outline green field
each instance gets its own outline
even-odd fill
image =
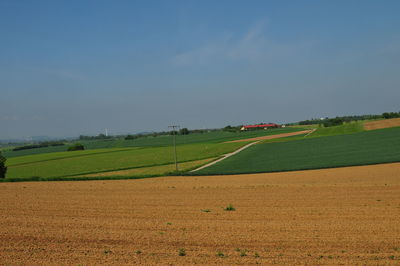
[[[363,126],[364,121],[358,121],[332,127],[326,127],[313,126],[317,130],[306,136],[295,136],[278,139],[266,140],[243,151],[217,164],[195,173],[200,175],[215,174],[233,174],[300,170],[380,163],[400,161],[400,128],[395,128],[371,131],[364,131]],[[8,171],[7,176],[8,180],[31,180],[82,179],[99,178],[103,179],[116,178],[118,173],[104,173],[122,170],[131,170],[123,172],[124,178],[137,177],[144,175],[152,176],[161,175],[163,171],[174,169],[173,160],[172,136],[153,137],[139,138],[134,140],[114,139],[108,140],[82,141],[87,150],[66,152],[68,145],[64,146],[50,147],[13,152],[6,151]],[[180,169],[190,169],[204,163],[204,159],[212,159],[233,151],[247,143],[223,143],[232,140],[249,138],[305,130],[301,127],[292,128],[288,127],[279,129],[238,132],[212,131],[200,134],[178,135],[177,139],[178,161],[188,165]],[[84,175],[91,175],[87,177],[80,177]]]
[[[38,162],[42,162],[47,161],[64,159],[76,157],[80,157],[89,156],[97,154],[109,153],[129,150],[140,149],[138,148],[115,148],[113,149],[101,149],[89,150],[64,152],[58,152],[46,153],[31,155],[21,156],[9,158],[7,161],[7,166],[14,166],[33,163]]]
[[[169,164],[174,163],[173,151],[172,147],[151,147],[149,148],[107,149],[83,151],[53,153],[10,158],[7,161],[8,169],[7,178],[25,178],[34,176],[43,178],[71,176],[108,171]],[[181,162],[192,161],[216,157],[232,151],[247,143],[216,143],[194,144],[181,145],[177,147],[178,159]]]
[[[195,133],[187,135],[176,135],[176,141],[178,145],[201,143],[216,143],[239,139],[249,138],[298,131],[302,130],[302,128],[280,128],[278,129],[263,130],[239,132],[228,132],[220,130],[203,133]],[[143,137],[132,140],[116,139],[104,140],[82,141],[75,141],[83,144],[86,149],[124,148],[129,147],[149,147],[172,146],[172,135],[163,135],[165,136],[151,137]],[[37,154],[58,152],[67,151],[68,145],[64,146],[47,147],[17,151],[11,151],[9,148],[4,150],[3,155],[8,158]]]
[[[232,174],[285,171],[324,168],[381,163],[395,162],[400,161],[400,127],[387,129],[361,132],[359,133],[319,137],[306,138],[284,142],[270,143],[255,145],[217,164],[195,173],[200,175],[215,174]]]
[[[357,133],[365,131],[363,127],[366,120],[362,121],[356,121],[348,122],[338,126],[326,127],[315,125],[305,125],[303,129],[315,129],[315,131],[310,134],[306,134],[302,135],[275,139],[261,141],[264,143],[282,142],[298,140],[330,136],[349,134]],[[294,126],[294,128],[300,128],[300,126]]]
[[[363,126],[365,121],[352,121],[339,126],[325,127],[316,127],[316,131],[308,136],[309,137],[315,137],[328,136],[339,135],[357,133],[364,131]]]

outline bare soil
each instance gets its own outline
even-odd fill
[[[302,131],[299,131],[295,132],[278,134],[252,138],[235,140],[233,141],[229,141],[226,143],[243,142],[253,141],[266,140],[280,138],[293,136],[310,133],[313,130],[306,130]]]
[[[0,183],[0,265],[115,265],[125,264],[158,265],[219,264],[224,265],[281,264],[302,265],[306,264],[379,265],[399,265],[400,258],[400,163],[295,172],[224,176],[163,177],[135,180],[103,181]],[[234,205],[235,211],[224,211],[229,204]],[[186,256],[179,256],[179,249],[185,249]]]
[[[365,123],[364,126],[365,129],[368,130],[382,129],[385,128],[396,127],[400,126],[400,118],[395,118],[391,119],[387,119],[369,122]]]

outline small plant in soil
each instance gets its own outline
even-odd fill
[[[232,206],[234,205],[230,204],[225,208],[223,209],[226,211],[235,211],[236,209]]]
[[[136,250],[135,253],[136,254],[138,255],[142,253],[142,251],[140,250]]]
[[[207,213],[212,211],[209,209],[201,209],[202,212],[206,212]]]
[[[181,256],[186,256],[186,252],[184,248],[180,248],[178,252],[178,255]]]
[[[217,251],[216,255],[219,257],[223,258],[227,256],[222,252],[220,251]]]

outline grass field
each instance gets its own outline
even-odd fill
[[[80,182],[46,182],[0,183],[0,244],[0,260],[3,265],[232,265],[399,265],[400,261],[400,194],[399,163],[391,164],[292,172],[244,175],[240,176],[166,177],[146,179]],[[224,211],[229,204],[233,205],[235,211]]]
[[[59,152],[46,153],[31,155],[21,156],[9,158],[7,161],[7,166],[15,166],[34,163],[37,162],[42,162],[56,160],[72,158],[79,157],[91,156],[92,155],[108,153],[124,151],[131,151],[135,149],[140,149],[138,148],[115,148],[111,149],[105,149],[85,150],[81,151]]]
[[[10,158],[7,162],[8,168],[7,178],[23,178],[35,176],[44,178],[80,175],[100,172],[126,169],[170,164],[174,162],[173,151],[172,147],[153,147],[148,148],[108,149],[56,153],[44,154]],[[216,157],[235,150],[246,143],[209,143],[207,144],[195,144],[181,145],[177,147],[178,159],[180,162],[193,161]]]
[[[315,125],[296,126],[292,126],[295,128],[299,128],[301,127],[309,130],[314,129],[315,131],[310,134],[306,134],[302,136],[295,136],[276,139],[262,141],[262,143],[282,142],[298,140],[313,138],[340,135],[359,133],[364,131],[364,125],[365,121],[351,121],[353,122],[344,123],[343,125],[330,127],[326,127]]]
[[[234,140],[263,136],[299,131],[303,128],[280,128],[278,129],[264,130],[240,132],[212,131],[204,133],[195,133],[187,135],[176,135],[176,141],[178,145],[201,143],[216,143]],[[147,147],[172,146],[172,136],[166,135],[167,136],[149,137],[145,137],[132,140],[117,139],[105,140],[83,141],[76,141],[85,145],[85,149],[123,148],[130,147]],[[36,154],[67,151],[68,145],[64,146],[58,146],[16,151],[11,151],[9,148],[4,150],[3,155],[9,158]]]
[[[41,148],[31,149],[17,151],[13,151],[11,150],[13,149],[8,147],[3,149],[2,153],[5,157],[9,158],[13,157],[30,155],[46,153],[61,152],[66,151],[68,148],[68,146],[54,146],[50,147],[45,147]]]
[[[133,176],[137,177],[144,176],[144,177],[158,175],[165,175],[172,172],[176,171],[175,164],[167,164],[167,165],[144,167],[142,167],[124,170],[114,171],[110,171],[98,173],[84,175],[81,177],[97,178],[101,179],[103,177],[129,177]],[[187,171],[210,162],[216,158],[210,158],[207,159],[178,163],[179,171]]]
[[[283,171],[323,168],[393,162],[400,161],[400,127],[350,134],[323,137],[305,138],[298,140],[274,143],[270,143],[255,145],[217,164],[196,172],[196,174],[232,174]]]
[[[363,125],[365,121],[352,121],[339,126],[325,127],[316,127],[316,131],[308,136],[309,137],[315,137],[328,136],[339,135],[356,133],[364,131]]]

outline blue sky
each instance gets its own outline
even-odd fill
[[[0,139],[44,135],[59,137],[102,133],[106,127],[111,134],[167,130],[167,125],[176,124],[190,128],[210,128],[258,122],[291,122],[318,117],[400,111],[400,1],[178,1],[34,1],[0,0]]]

